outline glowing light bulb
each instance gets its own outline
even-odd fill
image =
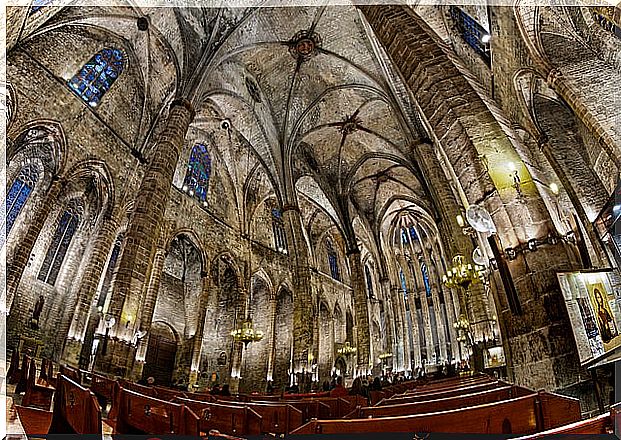
[[[553,182],[553,183],[550,184],[549,187],[551,191],[554,195],[558,195],[559,193],[559,188],[557,184]]]
[[[489,43],[489,42],[491,39],[491,35],[487,34],[484,34],[481,38],[481,42],[485,44]]]

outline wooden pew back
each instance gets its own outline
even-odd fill
[[[450,410],[474,406],[489,403],[497,402],[527,395],[521,388],[508,386],[500,388],[483,391],[476,393],[439,399],[393,405],[388,405],[372,407],[363,407],[349,414],[346,418],[371,418],[419,414]]]
[[[263,403],[249,402],[223,401],[219,403],[241,406],[247,406],[252,409],[262,417],[262,428],[264,433],[283,434],[287,434],[301,426],[304,422],[302,412],[298,409],[290,405],[277,402],[267,402]]]
[[[378,406],[418,402],[426,400],[432,400],[458,396],[498,388],[500,384],[496,381],[491,383],[486,383],[447,390],[435,392],[423,392],[415,394],[397,395],[379,402]]]
[[[332,418],[331,413],[331,409],[327,404],[315,399],[296,399],[292,400],[281,400],[277,403],[290,405],[295,408],[296,408],[302,412],[303,424],[313,419],[328,419]],[[275,403],[272,401],[266,401],[252,400],[256,403]]]
[[[61,365],[59,370],[60,374],[65,376],[69,378],[76,383],[80,384],[82,383],[81,378],[81,374],[79,370],[70,366],[66,365]]]
[[[101,418],[101,409],[94,394],[89,390],[83,387],[66,376],[58,374],[56,383],[57,385],[54,397],[54,409],[49,434],[97,434],[101,435],[102,431]]]
[[[138,433],[162,435],[168,434],[179,435],[199,436],[199,421],[197,416],[185,405],[168,402],[120,387],[116,431],[121,434],[134,434]]]
[[[549,436],[568,435],[583,435],[585,436],[575,437],[575,440],[590,440],[592,435],[611,434],[613,433],[612,418],[609,412],[602,415],[589,419],[569,424],[561,427],[548,430],[535,434],[515,438],[515,440],[529,440],[543,438],[548,438]]]
[[[105,376],[95,373],[91,373],[91,384],[90,388],[92,392],[99,396],[103,398],[108,402],[112,402],[114,395],[114,389],[116,381],[113,380]]]
[[[26,407],[33,407],[49,411],[51,406],[54,392],[54,388],[45,383],[46,384],[37,384],[36,378],[37,374],[36,362],[34,359],[30,359],[29,364],[29,369],[26,384],[26,389],[24,397],[21,404]]]
[[[199,417],[200,431],[206,433],[214,429],[226,434],[235,435],[260,435],[263,433],[262,424],[262,417],[252,409],[247,406],[228,405],[223,403],[203,402],[180,397],[176,397],[174,401],[182,404],[191,409]]]
[[[457,433],[498,434],[509,434],[514,433],[529,434],[537,431],[537,408],[538,394],[530,395],[494,404],[495,403],[434,413],[405,416],[386,417],[379,419],[364,419],[312,421],[293,432],[293,434],[330,434],[335,433],[349,434],[371,432],[434,432]]]
[[[152,388],[155,390],[157,397],[163,400],[171,401],[177,397],[187,398],[186,393],[180,390],[175,390],[163,387],[153,386]]]

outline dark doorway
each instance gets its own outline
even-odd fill
[[[150,377],[154,377],[156,385],[166,386],[170,386],[172,381],[172,375],[174,371],[177,346],[176,339],[174,334],[170,327],[162,323],[153,323],[150,331],[148,345],[143,373],[143,379]]]

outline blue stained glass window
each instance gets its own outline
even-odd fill
[[[333,246],[332,241],[328,240],[326,245],[327,249],[328,259],[329,264],[332,278],[339,281],[341,281],[339,268],[338,263],[338,258]]]
[[[399,276],[400,276],[401,287],[403,292],[406,309],[407,310],[409,310],[408,294],[405,275],[402,269],[400,268]]]
[[[26,165],[20,172],[7,193],[6,200],[6,235],[8,235],[16,219],[27,201],[29,196],[33,190],[38,179],[38,173],[36,169],[33,165]]]
[[[124,66],[124,59],[123,54],[120,50],[111,48],[104,48],[92,57],[72,79],[68,83],[69,87],[79,96],[91,106],[97,106],[106,92],[107,92],[123,70]]]
[[[209,180],[211,173],[211,159],[206,147],[204,144],[196,144],[193,148],[190,156],[182,189],[192,196],[203,202],[206,202]]]
[[[417,241],[418,240],[418,236],[415,229],[413,225],[411,225],[410,227],[409,225],[409,230],[410,236],[413,241]]]
[[[401,228],[401,241],[404,245],[409,243],[408,233],[406,229],[405,228]]]
[[[421,271],[423,278],[425,288],[426,292],[426,296],[429,297],[431,296],[431,290],[428,272],[428,269],[425,263],[423,263],[425,262],[421,263]]]
[[[70,243],[79,225],[80,220],[79,209],[74,202],[68,206],[68,208],[61,215],[55,232],[38,276],[38,280],[54,285],[67,252]]]
[[[272,222],[274,238],[275,246],[278,251],[286,253],[287,251],[287,244],[285,232],[282,218],[282,214],[281,210],[277,208],[273,208],[271,211],[272,215]]]
[[[370,269],[368,265],[365,265],[365,272],[367,287],[368,294],[369,298],[374,298],[374,293],[373,286],[372,277]]]
[[[43,7],[48,6],[53,4],[54,0],[34,0],[32,3],[29,13],[31,15],[37,12],[43,8]]]
[[[486,62],[489,66],[491,59],[489,44],[484,42],[483,37],[489,33],[473,18],[457,6],[450,6],[450,13],[458,28],[464,41],[470,45]]]
[[[621,28],[612,21],[607,17],[599,13],[597,8],[593,8],[592,15],[594,20],[605,30],[611,33],[617,37],[621,39]],[[609,17],[614,15],[614,9],[615,8],[611,7],[612,13],[609,13]],[[603,10],[608,9],[607,7]]]

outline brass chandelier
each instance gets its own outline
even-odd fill
[[[357,349],[356,347],[352,347],[349,342],[345,342],[344,346],[338,349],[337,352],[342,355],[349,356],[355,353],[356,353]]]
[[[443,283],[449,288],[461,287],[467,289],[472,284],[477,284],[482,281],[483,272],[485,269],[484,267],[476,264],[465,263],[465,257],[462,255],[456,255],[452,261],[452,266],[443,277]]]
[[[263,332],[254,330],[252,319],[248,318],[242,322],[242,327],[232,331],[231,335],[236,342],[242,342],[244,345],[245,349],[249,343],[253,342],[257,342],[263,339]]]

